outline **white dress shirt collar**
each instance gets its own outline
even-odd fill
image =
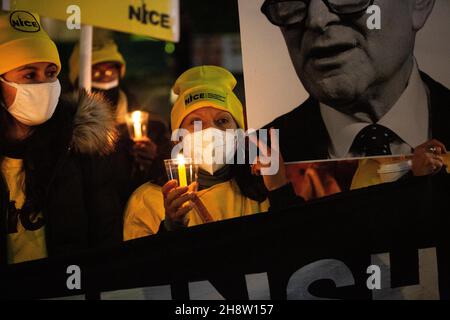
[[[377,123],[388,128],[398,135],[406,144],[413,148],[425,142],[429,139],[429,106],[427,89],[420,76],[417,63],[415,63],[406,89],[394,105]],[[340,112],[324,104],[320,103],[320,111],[331,140],[329,151],[331,158],[342,158],[351,157],[350,149],[356,136],[362,129],[368,125],[373,124],[367,116],[367,121],[360,115],[357,117],[350,116]]]

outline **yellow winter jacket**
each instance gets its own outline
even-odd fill
[[[261,212],[267,212],[269,209],[269,199],[262,202],[256,201],[242,195],[238,186],[234,179],[228,181],[198,192],[198,197],[201,202],[200,206],[195,206],[188,214],[189,221],[188,226],[190,227],[213,221],[217,221],[245,216]],[[125,241],[152,235],[157,233],[161,223],[165,218],[164,202],[161,187],[148,183],[136,190],[131,197],[126,209],[124,219],[124,239]],[[205,213],[202,214],[201,203],[210,215],[211,220],[205,219]]]

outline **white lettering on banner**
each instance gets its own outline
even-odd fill
[[[396,288],[391,288],[390,259],[389,253],[372,255],[372,265],[367,268],[368,277],[367,282],[368,289],[372,291],[372,299],[377,300],[387,299],[391,300],[398,299],[412,300],[423,299],[430,300],[439,299],[439,287],[436,248],[419,250],[419,264],[420,284]],[[325,298],[312,295],[309,290],[310,286],[317,281],[324,280],[332,280],[337,288],[355,286],[355,280],[351,271],[344,262],[333,259],[324,259],[307,265],[294,272],[288,282],[286,290],[288,300],[329,300]],[[165,300],[172,299],[171,287],[167,285],[144,288],[102,293],[102,299],[122,299]],[[247,289],[249,300],[271,300],[271,294],[267,273],[245,275]],[[190,300],[226,300],[220,292],[220,288],[215,288],[210,281],[188,282]],[[80,285],[81,273],[77,279]]]
[[[2,3],[3,3],[2,8],[2,10],[6,11],[10,11],[10,0],[3,0]]]
[[[68,30],[80,30],[81,28],[81,10],[79,6],[75,5],[71,5],[67,7],[66,13],[70,15],[67,19],[66,23]]]
[[[367,20],[367,28],[370,30],[376,30],[374,29],[380,30],[381,28],[381,8],[377,5],[371,5],[373,6],[368,7],[366,11],[367,14],[371,14],[371,15]]]
[[[268,273],[261,273],[259,274],[251,274],[245,276],[249,298],[249,300],[270,300],[270,291],[268,277]]]
[[[66,284],[67,288],[70,290],[81,290],[81,270],[79,266],[75,265],[70,265],[72,266],[67,267],[66,273],[70,275],[67,279]]]
[[[104,292],[101,293],[101,300],[171,300],[172,298],[170,285],[163,285],[165,286],[160,286],[140,288],[123,290]]]
[[[287,288],[287,300],[332,300],[330,299],[312,296],[308,289],[311,284],[319,280],[326,280],[326,279],[334,281],[337,288],[349,286],[353,286],[355,282],[354,278],[350,270],[342,261],[331,259],[325,259],[310,264],[300,269],[293,274],[289,280]]]
[[[374,300],[438,300],[440,297],[439,291],[438,272],[436,249],[434,248],[419,250],[419,277],[420,281],[418,285],[407,286],[396,288],[391,288],[390,258],[390,254],[388,253],[372,255],[372,263],[380,266],[382,275],[381,280],[381,290],[376,290],[371,293]]]
[[[245,275],[246,282],[249,300],[270,300],[270,291],[267,273],[263,273],[259,274],[253,274]],[[200,282],[195,282],[189,283],[189,290],[190,300],[226,300],[213,285],[208,281],[202,281]]]
[[[190,300],[225,300],[224,298],[209,281],[202,281],[198,282],[190,282],[189,285],[189,292]]]

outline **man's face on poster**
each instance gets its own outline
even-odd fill
[[[351,106],[372,99],[377,99],[373,95],[377,92],[376,88],[381,87],[398,77],[401,69],[405,68],[405,64],[412,61],[416,32],[423,26],[430,11],[425,12],[416,6],[433,6],[435,0],[376,0],[372,2],[381,9],[381,29],[370,30],[366,24],[370,16],[364,11],[357,14],[347,15],[342,15],[332,12],[329,2],[322,0],[305,1],[305,14],[303,22],[291,25],[280,26],[282,32],[289,50],[290,56],[298,76],[306,89],[313,97],[343,112],[352,113]],[[333,0],[334,3],[362,3],[367,1],[359,0]]]

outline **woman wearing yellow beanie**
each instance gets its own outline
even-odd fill
[[[39,16],[25,11],[14,11],[7,14],[0,14],[0,208],[0,265],[15,263],[75,252],[105,242],[119,242],[121,238],[120,208],[116,202],[113,191],[109,189],[107,180],[99,175],[95,165],[101,165],[100,160],[94,161],[97,156],[110,152],[114,146],[114,120],[106,103],[84,93],[60,99],[61,88],[57,77],[61,68],[58,52],[55,44],[41,27]]]
[[[292,187],[287,180],[282,167],[276,175],[262,178],[254,175],[250,165],[215,163],[207,165],[199,163],[198,188],[188,187],[178,187],[176,180],[170,181],[161,188],[150,184],[144,185],[135,191],[128,204],[125,214],[124,239],[128,240],[154,234],[161,230],[175,230],[186,227],[268,211],[270,207],[277,209],[303,202],[295,194]],[[222,68],[214,66],[202,66],[190,69],[180,76],[174,86],[174,91],[178,96],[171,113],[172,130],[183,129],[190,134],[205,134],[226,135],[231,129],[245,129],[243,106],[233,92],[237,80],[230,72]],[[202,131],[196,132],[194,126],[201,123]],[[202,149],[204,155],[212,150]],[[190,201],[196,205],[185,204]],[[232,153],[229,157],[236,157]]]

